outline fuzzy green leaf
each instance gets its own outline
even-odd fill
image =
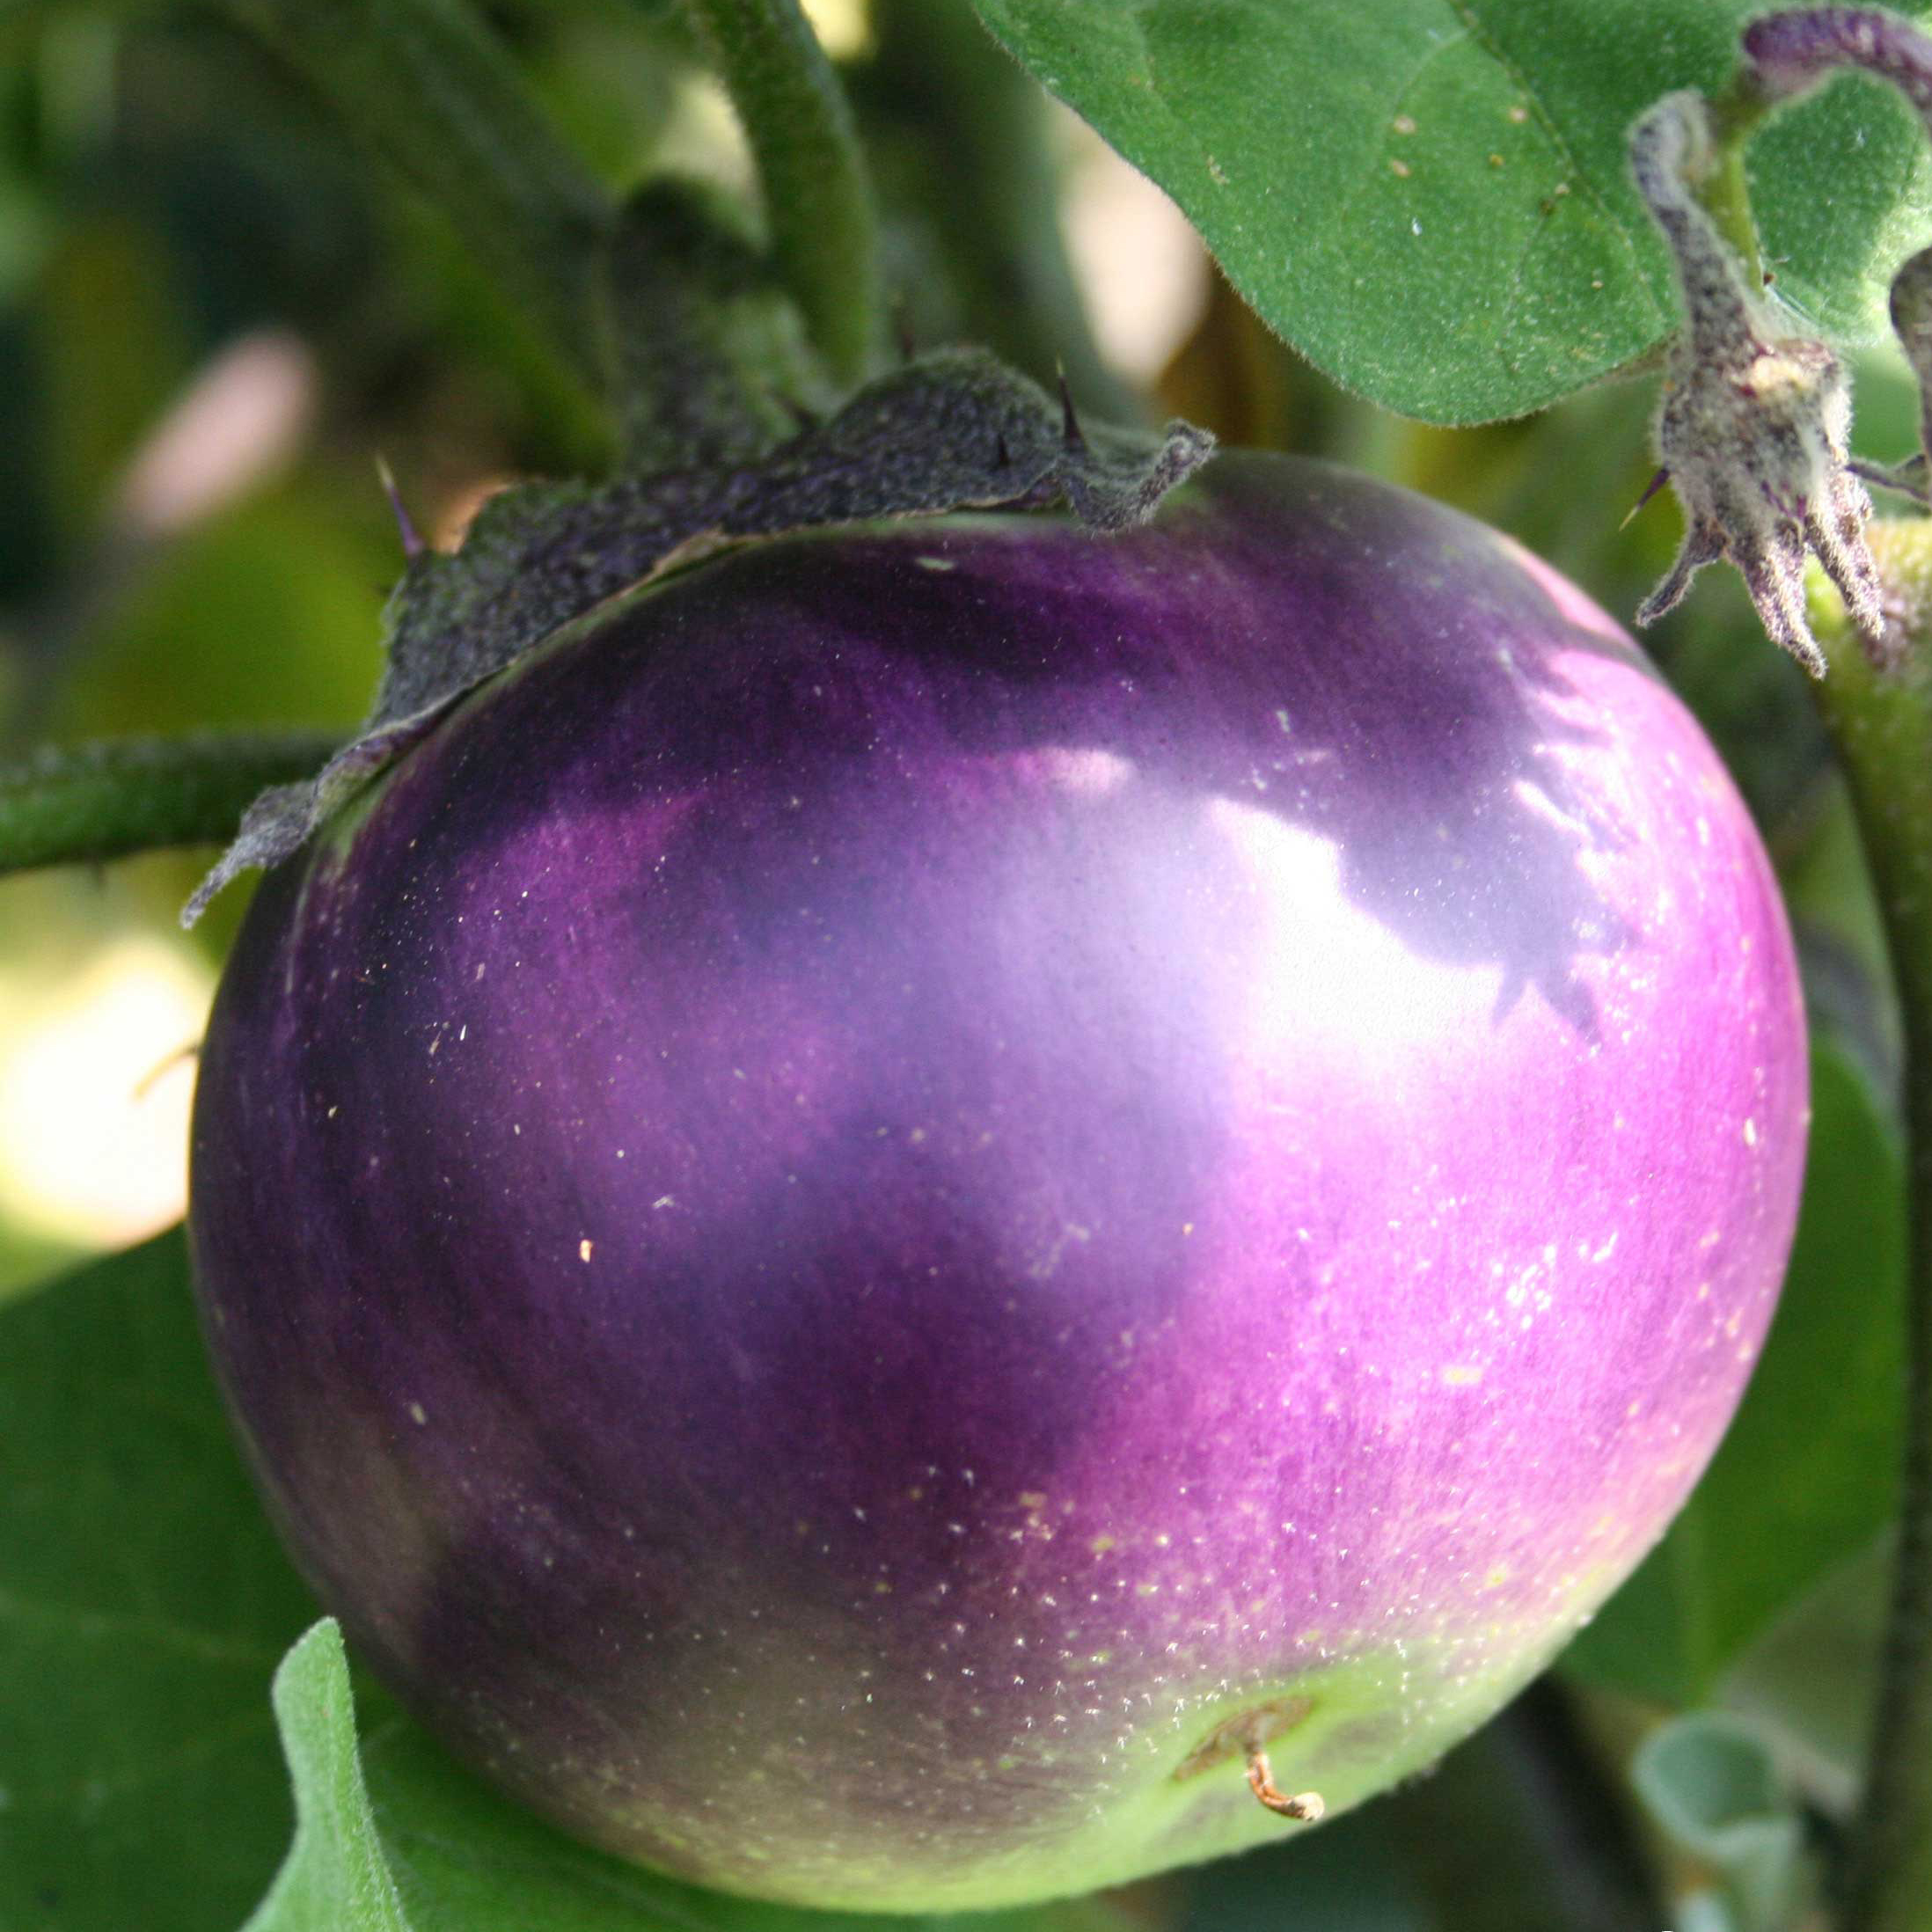
[[[268,1895],[249,1921],[245,1932],[411,1932],[373,1814],[358,1747],[354,1695],[340,1628],[332,1618],[315,1625],[289,1652],[275,1673],[272,1699],[294,1783],[296,1819],[293,1844]]]
[[[1754,0],[974,0],[984,20],[1016,57],[1177,201],[1255,311],[1321,370],[1386,406],[1437,421],[1470,422],[1539,408],[1651,352],[1675,323],[1676,302],[1665,255],[1625,172],[1625,136],[1638,112],[1671,88],[1723,89],[1735,66],[1737,30]],[[1751,157],[1766,253],[1793,309],[1841,343],[1884,338],[1889,276],[1932,216],[1932,165],[1909,111],[1873,84],[1847,81],[1779,118],[1757,141]]]

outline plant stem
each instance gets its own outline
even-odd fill
[[[896,215],[911,214],[929,229],[942,257],[933,289],[912,291],[910,311],[956,304],[946,333],[984,343],[1047,387],[1062,367],[1080,406],[1112,421],[1132,422],[1145,415],[1147,404],[1107,367],[1094,340],[1062,230],[1059,170],[1049,143],[1049,97],[992,37],[964,0],[873,0],[876,55],[853,76],[853,92],[888,208]]]
[[[311,776],[337,747],[336,736],[292,731],[288,734],[109,741],[43,753],[0,768],[0,874],[62,864],[98,862],[156,848],[221,843],[233,835],[247,806],[264,787]]]
[[[689,14],[736,108],[758,167],[771,245],[778,267],[805,315],[809,334],[837,378],[848,384],[861,377],[881,334],[882,305],[875,205],[856,128],[842,86],[796,0],[684,0]]]
[[[1762,255],[1750,196],[1745,152],[1750,137],[1765,117],[1763,104],[1733,91],[1711,104],[1717,140],[1716,162],[1707,179],[1698,186],[1699,198],[1740,260],[1749,288],[1755,292],[1766,286]]]
[[[797,431],[801,416],[837,406],[819,358],[804,340],[799,312],[761,241],[748,231],[739,209],[720,191],[666,174],[646,185],[621,211],[611,249],[611,285],[622,463],[633,475],[678,468],[719,470],[748,463]]]
[[[465,0],[220,0],[226,15],[301,76],[338,113],[349,129],[393,165],[443,212],[490,274],[532,317],[583,384],[601,395],[609,376],[599,296],[603,245],[614,211],[600,184],[559,135],[507,52]]]
[[[1908,1167],[1907,1380],[1903,1503],[1890,1616],[1862,1810],[1854,1827],[1843,1892],[1842,1932],[1932,1932],[1932,523],[1914,519],[1874,523],[1870,539],[1884,585],[1909,612],[1910,657],[1898,670],[1875,671],[1836,604],[1821,612],[1829,669],[1815,692],[1846,777],[1885,931],[1903,1020]]]

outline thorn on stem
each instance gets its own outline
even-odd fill
[[[1247,1775],[1248,1786],[1257,1800],[1268,1810],[1288,1819],[1313,1823],[1324,1816],[1326,1805],[1319,1792],[1308,1791],[1291,1796],[1284,1794],[1274,1785],[1270,1760],[1266,1752],[1256,1749],[1248,1756]]]
[[[1057,369],[1057,384],[1062,408],[1062,433],[1064,444],[1070,450],[1085,450],[1086,441],[1079,422],[1065,369],[1063,362]]]
[[[406,560],[413,561],[427,547],[402,501],[395,477],[385,457],[378,454],[375,459],[377,475],[399,528],[402,547]]]
[[[1621,531],[1628,527],[1636,518],[1669,479],[1670,472],[1666,466],[1659,466],[1617,527]]]

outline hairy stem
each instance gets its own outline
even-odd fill
[[[1826,612],[1829,672],[1815,690],[1846,776],[1884,926],[1902,1012],[1909,1162],[1908,1375],[1902,1514],[1889,1625],[1862,1805],[1855,1826],[1843,1890],[1842,1932],[1932,1932],[1932,524],[1915,520],[1876,525],[1872,541],[1884,582],[1910,612],[1910,657],[1890,673],[1872,669],[1837,611]]]
[[[837,377],[848,384],[861,377],[881,334],[882,305],[875,206],[858,136],[845,94],[796,0],[684,0],[691,18],[733,101],[758,165],[772,249],[780,273],[803,311],[810,338]]]
[[[355,134],[393,165],[443,211],[494,281],[521,304],[585,386],[601,394],[608,376],[599,294],[603,246],[614,212],[603,187],[558,134],[509,55],[465,0],[219,0],[226,15],[301,76]]]
[[[1698,364],[1738,370],[1747,368],[1758,351],[1753,311],[1739,263],[1706,204],[1706,191],[1722,157],[1716,121],[1708,101],[1690,90],[1665,96],[1638,119],[1629,135],[1628,153],[1632,179],[1671,250],[1685,313],[1688,341]]]
[[[0,767],[0,874],[62,864],[99,862],[150,849],[220,843],[232,837],[247,805],[267,787],[311,776],[338,746],[335,736],[293,731],[286,734],[110,741],[39,754]]]
[[[737,209],[722,194],[699,183],[662,175],[640,191],[622,211],[611,252],[611,296],[623,465],[633,474],[692,467],[714,470],[745,464],[798,431],[801,418],[835,406],[820,360],[804,340],[801,317],[760,242],[747,231]]]

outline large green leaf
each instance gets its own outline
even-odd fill
[[[176,1232],[0,1308],[0,1921],[6,1932],[201,1932],[235,1923],[260,1892],[288,1837],[289,1807],[263,1689],[282,1649],[315,1613],[271,1535],[239,1463],[206,1366],[188,1291],[185,1246]]]
[[[1688,1504],[1658,1548],[1566,1654],[1566,1666],[1591,1680],[1671,1703],[1687,1704],[1706,1694],[1721,1672],[1827,1572],[1863,1548],[1893,1511],[1903,1389],[1904,1173],[1899,1144],[1862,1078],[1830,1047],[1813,1052],[1811,1146],[1802,1214],[1781,1306],[1767,1347],[1731,1429]]]
[[[1668,89],[1723,87],[1733,66],[1736,30],[1756,0],[974,0],[983,18],[1015,56],[1175,198],[1256,311],[1323,370],[1387,406],[1438,421],[1469,422],[1535,409],[1643,355],[1671,327],[1677,304],[1666,258],[1625,173],[1624,135],[1637,113]],[[1775,122],[1753,150],[1759,216],[1780,293],[1841,341],[1883,335],[1885,290],[1897,261],[1932,228],[1932,175],[1914,118],[1870,83],[1844,82]]]

